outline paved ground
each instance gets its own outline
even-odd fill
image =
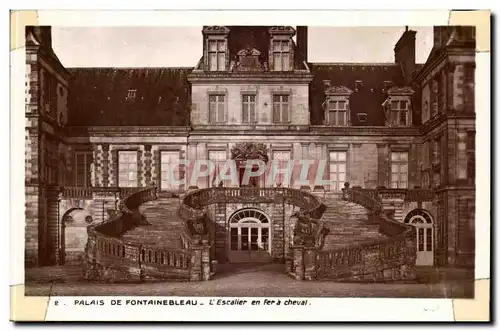
[[[56,295],[112,295],[163,296],[268,296],[313,297],[387,297],[456,298],[473,297],[473,270],[451,269],[419,268],[419,278],[417,282],[410,284],[337,283],[328,281],[297,281],[284,274],[284,265],[278,264],[254,265],[242,264],[240,265],[221,265],[214,279],[204,282],[152,282],[133,284],[100,284],[87,282],[82,277],[82,269],[77,267],[57,267],[30,269],[26,271],[26,294],[39,296]]]

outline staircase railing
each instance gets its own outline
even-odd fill
[[[157,190],[155,186],[141,189],[134,188],[122,190],[120,195],[124,197],[120,205],[120,211],[105,222],[88,227],[88,239],[86,247],[86,279],[91,280],[122,281],[140,281],[157,278],[166,279],[172,278],[184,280],[189,280],[191,251],[185,249],[161,248],[155,246],[131,243],[121,239],[121,235],[136,226],[143,221],[138,209],[143,203],[157,199]]]
[[[374,196],[373,192],[356,189],[350,189],[346,188],[344,192],[344,199],[359,204],[371,212],[374,219],[379,225],[379,231],[389,237],[382,239],[378,239],[371,242],[335,249],[319,251],[316,256],[317,266],[317,278],[334,279],[338,281],[378,281],[411,280],[415,279],[415,264],[416,256],[415,229],[411,226],[392,220],[382,213],[381,201]]]

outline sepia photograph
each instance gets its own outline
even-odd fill
[[[64,27],[43,25],[25,27],[25,196],[24,263],[26,296],[149,296],[194,297],[174,303],[180,305],[197,305],[196,297],[218,297],[214,304],[239,305],[246,297],[287,298],[295,305],[307,304],[306,298],[473,298],[476,243],[476,117],[475,102],[476,26],[377,26],[369,27],[244,25],[157,27]],[[83,298],[81,305],[100,304]],[[129,297],[131,306],[144,304]]]

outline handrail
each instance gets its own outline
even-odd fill
[[[186,279],[190,276],[187,270],[190,264],[190,250],[158,247],[133,243],[120,239],[119,236],[137,225],[137,210],[141,204],[157,199],[157,190],[155,186],[141,189],[125,189],[121,191],[124,197],[120,206],[120,211],[106,221],[88,227],[88,239],[86,247],[87,262],[86,279],[99,279],[98,268],[114,268],[119,271],[128,268],[126,279],[135,278],[142,281],[149,274],[154,274],[159,272],[164,276]]]
[[[436,198],[436,194],[435,190],[431,189],[415,188],[411,189],[389,188],[381,187],[374,189],[361,188],[352,188],[352,190],[360,191],[369,196],[377,200],[381,200],[389,198],[402,198],[406,202],[419,202],[432,201]]]
[[[263,202],[267,203],[280,201],[294,205],[302,209],[303,213],[313,218],[320,218],[325,210],[325,207],[318,197],[310,193],[296,189],[279,187],[281,188],[237,187],[211,187],[213,188],[200,189],[189,192],[182,199],[180,204],[179,215],[187,222],[198,219],[203,219],[204,215],[204,208],[209,205],[216,203]],[[191,232],[192,237],[195,234]]]
[[[320,218],[325,210],[324,204],[314,195],[300,190],[288,188],[224,188],[218,187],[198,190],[190,192],[183,197],[180,204],[179,214],[185,221],[180,234],[182,245],[182,249],[161,248],[150,245],[142,245],[129,242],[118,238],[121,234],[136,226],[141,221],[137,217],[139,205],[158,198],[156,187],[150,187],[143,189],[121,189],[117,191],[122,198],[119,212],[109,219],[99,224],[88,226],[88,240],[86,249],[89,265],[87,273],[89,279],[98,278],[96,265],[102,263],[107,267],[111,267],[119,269],[126,265],[133,270],[139,270],[135,276],[142,280],[149,275],[159,273],[163,276],[182,278],[190,278],[189,270],[192,259],[191,252],[191,245],[207,243],[208,238],[193,232],[188,222],[204,216],[204,207],[214,203],[227,202],[273,202],[294,204],[302,209],[303,214],[316,218]]]
[[[340,280],[345,279],[350,281],[359,280],[383,280],[389,277],[394,280],[399,279],[411,279],[414,275],[414,269],[416,257],[415,240],[415,230],[412,226],[401,223],[389,218],[382,213],[381,201],[373,194],[373,190],[365,190],[357,188],[349,189],[347,186],[344,190],[345,199],[363,206],[373,214],[379,224],[379,231],[389,237],[346,247],[318,251],[317,262],[318,276]]]

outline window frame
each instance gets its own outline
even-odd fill
[[[175,187],[168,189],[169,188],[164,188],[162,183],[164,180],[163,172],[164,174],[164,164],[172,165],[174,163],[163,163],[163,155],[169,153],[177,156],[177,162],[176,166],[177,170],[174,170],[174,176],[182,177],[181,176],[183,172],[181,168],[182,167],[181,162],[181,154],[180,150],[175,149],[159,149],[159,155],[160,159],[159,166],[159,190],[165,192],[165,191],[176,192],[181,189],[182,184],[178,183]],[[182,179],[178,178],[177,181],[182,181]],[[170,187],[174,186],[170,183]]]
[[[291,123],[291,104],[292,106],[291,94],[286,92],[275,92],[277,93],[272,93],[271,99],[272,103],[272,122],[275,124],[287,124]],[[279,113],[280,115],[280,119],[278,122],[275,115],[275,97],[280,97],[281,100],[277,103],[280,105],[280,109]],[[286,103],[288,105],[287,110],[287,121],[282,121],[284,112],[283,109],[283,105],[286,104],[282,101],[285,95],[288,99]]]
[[[327,122],[328,126],[343,127],[348,126],[349,124],[349,120],[348,116],[349,106],[348,100],[343,98],[328,98],[327,101]],[[342,113],[340,112],[344,113],[344,124],[340,124],[339,117],[339,113]],[[331,123],[330,118],[331,113],[335,113],[335,123]],[[339,103],[341,103],[342,102],[345,106],[346,107],[342,109],[338,107]],[[334,108],[332,108],[331,105],[333,103],[337,106]]]
[[[329,190],[336,192],[342,192],[343,185],[348,181],[347,177],[348,171],[348,157],[349,155],[348,150],[333,149],[328,151],[328,173],[330,184]],[[339,176],[342,172],[338,171],[340,163],[345,165],[345,170],[344,172],[345,178],[343,182],[339,181]],[[337,170],[336,172],[336,181],[332,177],[332,165],[335,165]],[[345,161],[340,161],[338,156],[339,152],[345,154]],[[338,186],[338,190],[333,189],[331,182],[335,181],[337,183],[334,185]],[[331,157],[332,153],[337,153],[337,159],[333,161]]]
[[[390,101],[391,103],[391,107],[390,107],[392,114],[396,113],[395,123],[392,123],[399,127],[407,127],[411,125],[410,118],[409,113],[410,115],[410,100],[409,100],[405,98],[395,98]],[[401,123],[401,115],[404,114],[405,121],[405,125]],[[406,107],[404,109],[401,105],[405,103]],[[393,103],[397,103],[397,107],[395,108]]]
[[[222,71],[226,71],[227,47],[227,42],[226,38],[207,38],[207,67],[208,71],[215,72]],[[211,54],[215,54],[216,63],[214,71],[212,68]],[[219,55],[222,55],[223,60],[222,68],[219,67]],[[211,50],[211,43],[215,43],[215,50]],[[222,50],[219,49],[219,44],[222,44]]]
[[[212,91],[208,93],[208,123],[211,124],[220,124],[227,123],[227,93],[223,91]],[[212,115],[211,117],[212,111],[212,104],[211,97],[215,97],[216,98],[215,105],[215,121],[212,121]],[[219,114],[219,105],[223,105],[223,120],[219,120],[218,116]],[[218,101],[218,97],[223,97],[223,101]]]
[[[253,124],[257,123],[258,114],[257,109],[257,93],[253,92],[247,92],[243,91],[241,94],[241,123],[249,124]],[[246,106],[250,107],[247,109],[248,115],[248,120],[246,120],[244,115],[245,107]],[[254,102],[246,101],[245,100],[246,97],[254,97]],[[252,103],[254,107],[253,112],[253,121],[251,121],[251,107]]]
[[[273,64],[273,71],[281,72],[285,72],[293,70],[291,63],[292,51],[292,44],[289,38],[284,39],[280,38],[276,38],[271,41],[271,53]],[[280,68],[277,67],[276,55],[278,55],[280,66]],[[286,54],[289,59],[285,62],[283,54]],[[275,44],[280,43],[279,49],[276,49]],[[287,48],[285,51],[283,45],[287,44]],[[286,68],[282,65],[286,62]]]
[[[94,159],[93,151],[85,151],[81,150],[79,151],[75,151],[74,155],[75,175],[74,185],[77,187],[92,187],[91,168],[92,163],[93,165],[93,157]],[[79,176],[78,169],[78,156],[82,154],[84,161],[84,168],[85,172],[84,181],[83,185],[78,185],[79,181],[78,180],[78,174]],[[90,157],[90,162],[88,162],[88,157]]]
[[[409,183],[409,159],[410,155],[408,150],[400,150],[396,149],[390,151],[390,166],[389,170],[390,174],[390,188],[403,189],[408,189]],[[399,155],[398,160],[394,160],[393,154],[406,155],[406,161],[401,161],[401,157]],[[394,164],[398,166],[398,173],[393,172],[393,168]],[[401,166],[406,164],[406,172],[401,172]],[[396,182],[393,179],[393,175],[397,174],[398,178]],[[401,178],[402,174],[406,174],[406,180],[404,181]],[[404,187],[400,184],[404,182],[405,184]],[[392,184],[397,183],[396,187]]]
[[[140,170],[138,165],[139,157],[138,152],[140,152],[136,149],[119,149],[121,150],[117,150],[117,165],[116,170],[117,172],[116,177],[117,175],[117,180],[116,182],[118,187],[138,187],[140,186],[138,182],[139,176],[139,172]],[[135,153],[136,157],[135,168],[136,166],[135,177],[135,185],[133,186],[122,186],[120,180],[120,173],[121,175],[120,164],[121,166],[120,155],[123,153]],[[129,184],[132,180],[126,180]],[[132,163],[128,163],[129,165]]]

